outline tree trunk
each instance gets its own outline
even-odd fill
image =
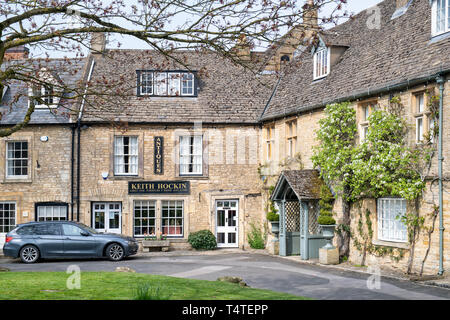
[[[342,206],[343,218],[342,222],[343,228],[341,228],[340,233],[338,239],[339,253],[340,257],[349,257],[350,249],[350,225],[351,221],[350,214],[351,203],[345,200],[345,195],[342,200]],[[349,190],[346,186],[344,189],[344,195],[348,194]]]

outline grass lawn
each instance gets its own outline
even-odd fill
[[[70,275],[63,272],[0,272],[0,300],[10,300],[14,299],[27,300],[37,299],[42,300],[74,300],[78,299],[87,300],[130,300],[135,298],[138,284],[149,284],[151,288],[150,292],[155,292],[159,290],[159,298],[174,300],[204,299],[209,300],[226,300],[230,299],[243,300],[249,299],[258,300],[301,300],[305,298],[283,293],[245,287],[241,287],[237,284],[215,281],[196,280],[135,273],[109,272],[81,272],[81,288],[69,290],[66,285],[67,280]]]

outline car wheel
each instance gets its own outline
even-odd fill
[[[33,245],[25,245],[20,251],[20,257],[23,263],[35,263],[39,258],[39,252],[38,248]]]
[[[110,261],[119,261],[123,259],[125,254],[124,249],[120,244],[114,243],[108,246],[106,250],[106,255]]]

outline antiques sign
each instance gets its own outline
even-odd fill
[[[129,194],[190,194],[190,185],[189,181],[151,181],[149,182],[129,182]]]
[[[154,174],[161,175],[163,174],[163,144],[164,138],[162,137],[155,137],[154,140]]]

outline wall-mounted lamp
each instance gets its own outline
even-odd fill
[[[48,140],[48,136],[41,136],[40,139],[41,142],[47,142]]]

